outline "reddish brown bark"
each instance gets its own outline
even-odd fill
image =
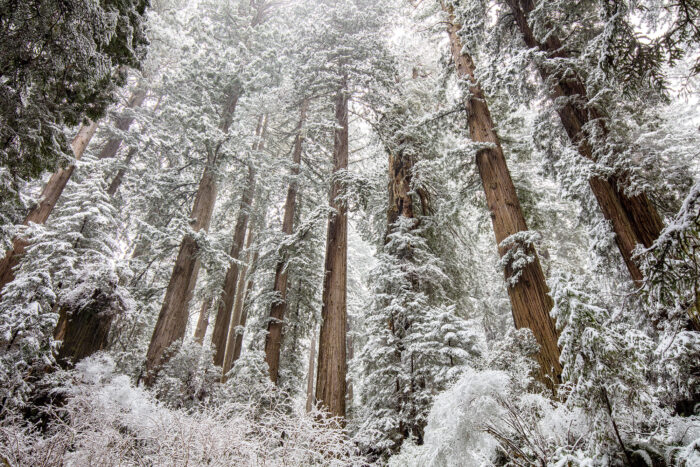
[[[164,353],[166,349],[185,335],[188,318],[188,307],[197,278],[200,265],[197,255],[198,246],[195,239],[190,235],[185,235],[181,243],[162,306],[147,353],[144,371],[144,383],[148,386],[153,385],[158,370],[166,357]],[[200,181],[191,214],[191,225],[194,232],[202,230],[208,231],[216,199],[217,190],[214,172],[221,144],[215,150],[209,153],[207,163]],[[227,133],[232,122],[239,96],[240,89],[236,87],[229,89],[225,97],[220,124],[222,132]]]
[[[445,8],[449,15],[448,31],[452,54],[459,76],[468,80],[470,95],[465,103],[471,140],[478,142],[489,143],[490,147],[479,150],[476,156],[476,162],[484,190],[500,255],[504,255],[508,249],[501,246],[502,241],[515,233],[528,230],[497,134],[483,92],[474,76],[474,65],[470,56],[462,51],[462,45],[458,33],[461,26],[455,23],[454,15],[449,9]],[[549,314],[553,305],[536,252],[533,247],[531,253],[536,260],[521,270],[522,275],[515,285],[507,287],[516,328],[526,327],[531,329],[540,347],[536,358],[540,367],[538,377],[546,385],[552,388],[561,381],[560,351],[557,344],[558,336],[554,322]],[[505,273],[507,279],[513,272],[507,267]]]
[[[346,358],[347,312],[346,307],[347,289],[347,214],[345,204],[336,199],[344,190],[339,180],[333,180],[330,192],[330,206],[334,211],[329,217],[328,223],[322,299],[322,321],[320,330],[316,393],[317,402],[333,416],[344,418],[346,411],[346,383],[347,363]],[[344,81],[335,98],[335,111],[336,125],[334,141],[334,174],[347,169],[348,163],[348,106],[347,83]]]
[[[227,271],[224,281],[222,293],[218,308],[212,336],[212,345],[214,349],[214,363],[218,366],[223,366],[227,339],[233,306],[235,298],[239,272],[239,265],[234,261]],[[248,169],[248,177],[242,197],[237,219],[234,229],[233,243],[229,254],[234,260],[238,260],[243,246],[255,189],[256,179],[256,173],[254,168],[251,164]],[[267,120],[266,116],[261,116],[256,131],[259,140],[253,145],[253,150],[261,150],[263,146],[263,140],[266,130]]]
[[[170,345],[184,337],[188,319],[188,307],[200,265],[197,256],[198,247],[195,239],[190,235],[186,235],[182,241],[166,292],[162,307],[152,337],[146,357],[145,376],[144,381],[147,386],[153,385],[157,370],[164,360],[164,352]],[[217,191],[213,173],[211,169],[207,166],[201,179],[191,215],[193,231],[208,230],[212,215]]]
[[[242,311],[244,307],[244,302],[246,294],[246,278],[247,272],[252,263],[253,255],[250,249],[253,237],[253,229],[251,225],[248,231],[246,243],[247,259],[247,264],[242,267],[239,274],[233,312],[230,322],[230,326],[228,332],[222,372],[222,382],[226,381],[226,375],[232,367],[234,361],[234,357],[237,334],[236,329],[241,323]]]
[[[111,324],[118,311],[111,308],[111,297],[100,289],[96,289],[92,295],[92,305],[75,310],[62,310],[59,314],[63,320],[63,325],[58,324],[54,333],[60,336],[61,343],[56,360],[65,366],[71,365],[90,355],[107,347]]]
[[[107,190],[107,195],[114,196],[121,184],[126,173],[126,167],[128,167],[132,159],[136,152],[136,148],[134,147],[129,150],[123,164],[124,166],[120,168],[110,184]]]
[[[50,177],[41,194],[39,203],[30,210],[23,223],[25,226],[31,223],[42,224],[46,222],[71,176],[75,167],[73,164],[57,171]],[[12,248],[7,251],[4,257],[0,262],[0,297],[2,297],[2,291],[6,285],[14,280],[14,268],[18,265],[22,255],[30,242],[19,236],[13,239]],[[71,145],[76,160],[80,159],[97,128],[97,123],[90,122],[81,126]]]
[[[283,333],[283,322],[287,305],[286,301],[287,293],[288,273],[286,267],[286,259],[284,255],[277,264],[273,291],[279,296],[271,307],[268,325],[268,333],[266,338],[265,347],[266,360],[268,364],[270,377],[273,383],[277,384]],[[306,117],[308,102],[304,101],[301,106],[300,115],[292,156],[293,164],[291,172],[293,177],[289,185],[284,210],[282,229],[283,234],[292,235],[297,191],[296,178],[299,174],[304,136],[303,135],[303,128]]]
[[[100,159],[112,158],[115,157],[123,140],[121,137],[116,136],[109,139],[98,155]],[[139,108],[144,102],[147,95],[147,90],[142,88],[143,89],[138,89],[133,92],[126,106],[131,109]],[[115,122],[116,129],[120,131],[127,131],[130,127],[134,120],[133,116],[128,113],[117,118]]]
[[[392,151],[389,155],[389,207],[387,213],[387,219],[389,228],[402,216],[408,218],[414,218],[414,214],[413,199],[411,195],[411,182],[413,166],[413,162],[410,157],[406,157],[403,153]]]
[[[616,236],[616,243],[631,276],[637,282],[642,280],[643,276],[632,255],[637,243],[649,248],[663,229],[663,221],[646,194],[627,196],[624,191],[624,183],[618,176],[611,176],[607,178],[597,177],[589,178],[589,184],[605,218],[610,221]],[[569,98],[564,105],[557,106],[558,114],[567,134],[581,156],[595,162],[593,150],[584,127],[591,124],[595,125],[599,133],[607,137],[608,131],[597,109],[589,104],[585,85],[579,76],[569,70],[566,76],[557,76],[550,72],[544,64],[538,64],[537,69],[545,83],[551,83],[551,97],[555,100],[562,97]],[[526,17],[534,8],[533,0],[509,0],[508,2],[517,25],[527,46],[544,52],[552,59],[567,58],[567,54],[558,38],[553,34],[549,34],[544,42],[539,42],[535,37]]]
[[[246,303],[247,296],[252,290],[254,285],[253,278],[249,272],[248,279],[245,289],[242,301],[242,308],[238,325],[239,330],[235,335],[235,342],[232,361],[232,367],[239,358],[241,354],[244,335],[247,319],[248,307]],[[259,254],[256,250],[250,263],[253,266],[257,263]]]
[[[203,302],[201,307],[197,324],[194,335],[194,339],[198,344],[202,344],[205,336],[209,321],[210,309],[212,305],[213,299],[209,298],[205,298]]]

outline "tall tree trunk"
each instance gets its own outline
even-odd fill
[[[90,309],[73,310],[61,308],[55,335],[62,335],[62,344],[58,354],[58,360],[65,364],[78,362],[77,361],[107,347],[111,324],[114,318],[114,312],[106,313],[97,305]],[[99,159],[114,158],[122,141],[121,138],[111,138],[99,154]],[[141,107],[148,93],[145,89],[138,89],[131,94],[127,107],[131,109]],[[134,119],[128,113],[116,119],[116,128],[121,131],[127,131]],[[122,170],[117,176],[108,189],[106,193],[113,195],[121,182],[124,171]],[[129,163],[135,151],[133,148],[127,156],[125,163]],[[99,289],[95,291],[95,298],[101,297],[102,293]]]
[[[26,227],[31,223],[42,224],[46,222],[75,168],[74,164],[67,167],[58,169],[49,179],[40,196],[38,204],[31,209],[23,222]],[[2,291],[6,285],[14,280],[14,269],[18,264],[29,242],[23,238],[18,236],[13,239],[12,248],[7,250],[4,257],[0,262],[0,299],[2,296]],[[82,125],[73,140],[71,145],[76,161],[81,158],[87,146],[94,135],[97,128],[97,123],[90,122]]]
[[[503,240],[518,232],[528,230],[506,162],[483,92],[474,75],[474,64],[470,56],[464,52],[458,34],[461,25],[456,24],[453,12],[442,4],[449,16],[448,29],[452,54],[459,76],[469,81],[469,96],[465,104],[467,112],[470,135],[473,141],[487,143],[492,146],[477,151],[476,162],[486,196],[487,205],[491,213],[492,222],[500,256],[502,256],[510,249],[502,245]],[[536,357],[540,367],[538,377],[543,383],[553,389],[560,383],[562,367],[559,361],[560,351],[557,344],[558,336],[554,322],[549,314],[553,304],[548,294],[548,288],[534,246],[529,252],[536,259],[521,270],[522,275],[515,285],[507,287],[516,328],[526,327],[531,329],[540,347]],[[508,280],[513,272],[510,267],[506,267],[505,275]]]
[[[340,181],[333,180],[330,192],[330,207],[335,211],[330,214],[328,223],[322,299],[322,320],[319,339],[319,348],[316,393],[316,401],[333,416],[345,418],[346,408],[346,374],[347,370],[346,351],[346,327],[347,315],[346,304],[347,292],[346,288],[347,278],[347,215],[345,203],[337,200],[344,190]],[[334,174],[347,169],[348,161],[348,111],[347,78],[344,79],[335,99],[335,111],[336,125],[334,141]]]
[[[108,188],[107,192],[110,196],[114,196],[123,181],[123,179],[134,155],[135,155],[137,151],[137,147],[132,147],[127,154],[121,168],[119,168]],[[164,96],[161,94],[158,99],[151,112],[155,115],[161,103]],[[145,147],[144,150],[150,145],[150,141]]]
[[[209,321],[210,309],[212,305],[213,298],[207,296],[202,303],[197,324],[194,335],[194,339],[198,344],[202,344],[205,336]]]
[[[354,343],[352,334],[352,319],[348,315],[347,328],[347,360],[351,362],[354,357]],[[347,398],[348,412],[353,413],[353,400],[354,396],[353,387],[353,381],[351,377],[347,377]]]
[[[389,201],[387,213],[387,227],[389,231],[399,218],[401,216],[411,219],[415,217],[413,203],[413,199],[410,194],[413,165],[413,161],[410,156],[406,156],[400,149],[390,151],[388,164],[389,170]],[[399,146],[403,143],[399,141]],[[388,241],[387,237],[384,242]]]
[[[101,159],[111,158],[115,157],[123,140],[124,139],[116,135],[115,137],[110,138],[100,152],[98,157]],[[133,109],[141,107],[147,96],[148,91],[144,88],[139,88],[133,92],[127,104],[128,109]],[[116,129],[123,132],[129,129],[135,118],[128,112],[126,114],[121,116],[116,119],[115,124]]]
[[[283,321],[287,305],[286,300],[287,293],[288,273],[286,267],[286,255],[284,251],[276,266],[274,286],[274,292],[279,295],[271,307],[268,325],[268,333],[266,338],[265,347],[266,360],[268,364],[270,377],[273,383],[277,384],[279,369],[283,330]],[[289,184],[286,198],[282,228],[283,235],[292,235],[297,192],[298,188],[296,179],[299,174],[304,136],[303,135],[303,128],[308,107],[308,100],[302,103],[293,152],[292,178]]]
[[[307,377],[307,387],[306,410],[308,413],[312,410],[314,403],[314,380],[315,358],[317,350],[316,348],[317,334],[315,330],[310,343],[309,354],[309,365]]]
[[[239,270],[238,264],[234,262],[230,265],[225,277],[222,294],[217,313],[212,338],[212,345],[214,349],[214,363],[218,366],[223,366],[226,345],[232,310],[235,299]],[[252,163],[248,169],[248,177],[242,197],[235,227],[233,241],[229,255],[235,260],[238,260],[245,240],[245,236],[255,190],[256,178],[256,173]],[[266,116],[261,116],[256,130],[258,140],[253,146],[253,150],[261,150],[263,146],[263,139],[266,131],[267,121]]]
[[[390,234],[394,232],[398,218],[415,219],[415,212],[411,186],[413,172],[414,160],[410,154],[406,154],[403,147],[405,143],[405,139],[399,139],[394,146],[388,148],[389,158],[388,162],[389,176],[388,192],[389,198],[387,213],[387,232],[384,239],[386,245],[390,240]],[[402,365],[403,355],[406,349],[404,341],[411,326],[411,322],[405,316],[399,312],[392,315],[387,325],[395,340],[395,359],[396,365]],[[413,369],[411,365],[411,379],[407,383],[397,376],[394,384],[398,411],[411,404],[408,400],[414,387]],[[417,422],[411,425],[401,422],[397,428],[403,439],[408,439],[413,433],[416,440],[422,442],[423,437],[424,423]],[[401,267],[404,273],[412,258],[414,250],[408,246],[397,258],[401,263]],[[408,277],[413,291],[418,292],[419,288],[418,278],[413,275]],[[419,195],[422,205],[422,212],[427,214],[427,196]],[[396,444],[394,448],[399,449],[400,444]],[[415,220],[412,228],[416,227]]]
[[[250,249],[254,235],[252,224],[248,230],[246,243],[247,259],[247,264],[242,267],[239,274],[234,306],[227,337],[222,373],[222,382],[225,382],[227,374],[232,367],[234,359],[233,359],[237,334],[237,326],[240,325],[246,292],[246,279],[247,271],[252,265],[253,254]]]
[[[663,221],[646,194],[627,196],[624,191],[624,181],[615,175],[605,178],[597,176],[589,179],[589,184],[605,218],[611,222],[617,245],[631,276],[638,283],[644,278],[633,258],[633,252],[637,244],[650,247],[663,229]],[[544,82],[553,84],[550,91],[553,100],[566,96],[565,105],[557,105],[558,114],[567,134],[581,156],[595,162],[592,146],[584,130],[584,126],[594,124],[596,128],[604,137],[608,137],[608,130],[596,108],[589,105],[585,84],[579,76],[570,72],[565,76],[554,75],[544,64],[537,64],[538,71]],[[551,59],[568,58],[560,40],[554,34],[549,34],[544,42],[539,42],[535,37],[526,17],[534,8],[534,2],[530,0],[507,0],[526,45],[546,53]]]
[[[188,306],[190,301],[194,283],[198,274],[200,264],[196,255],[198,248],[196,241],[191,235],[186,235],[182,241],[180,247],[163,303],[152,337],[146,357],[145,375],[144,382],[148,386],[152,385],[158,369],[165,358],[164,351],[173,343],[183,338],[186,330],[188,318]],[[200,230],[208,230],[212,215],[216,197],[216,185],[211,167],[206,167],[201,179],[191,215],[194,233]]]
[[[244,335],[247,318],[248,309],[247,298],[253,289],[254,284],[253,280],[252,271],[248,270],[248,279],[242,300],[242,307],[238,324],[239,331],[235,335],[235,342],[232,361],[232,366],[239,358],[241,354]],[[257,263],[259,256],[259,252],[256,250],[250,263],[252,268]]]
[[[117,172],[109,186],[106,193],[113,197],[116,193],[121,184],[126,173],[126,167],[128,167],[133,157],[137,151],[137,147],[132,147],[127,154],[124,160],[123,165]]]
[[[144,383],[150,387],[154,382],[157,371],[165,359],[164,352],[171,345],[185,336],[188,318],[188,307],[197,277],[200,265],[197,255],[198,246],[192,235],[185,235],[181,243],[162,306],[147,352],[144,373]],[[209,152],[207,164],[202,175],[190,217],[193,231],[208,230],[211,220],[216,199],[217,190],[214,171],[222,141],[213,152]],[[222,132],[227,133],[231,124],[241,90],[235,85],[228,89],[223,107],[220,125]]]
[[[28,214],[22,225],[27,225],[31,222],[38,224],[45,223],[61,195],[75,168],[74,164],[57,170],[50,178],[42,191],[39,202]],[[21,237],[15,237],[13,241],[12,248],[8,250],[0,263],[0,298],[5,285],[14,280],[14,269],[29,243]],[[91,121],[87,124],[82,124],[71,145],[76,161],[80,159],[96,131],[97,123]],[[142,95],[140,91],[135,91],[129,101],[129,107],[137,107],[141,105],[146,95],[145,90]],[[117,127],[123,131],[127,130],[133,119],[124,117],[117,120]],[[116,151],[107,153],[104,147],[100,154],[99,158],[113,157]]]

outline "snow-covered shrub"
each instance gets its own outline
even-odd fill
[[[568,276],[553,281],[552,294],[555,305],[552,311],[561,334],[559,341],[563,371],[562,377],[564,384],[560,391],[570,407],[583,408],[589,416],[601,444],[606,446],[605,450],[613,452],[620,448],[620,444],[644,438],[650,427],[663,426],[667,413],[661,409],[646,378],[648,366],[652,360],[653,343],[645,333],[630,325],[623,310],[613,311],[578,279]],[[626,434],[626,440],[621,440],[617,432],[621,428]]]
[[[220,369],[213,364],[212,352],[209,346],[203,346],[195,342],[174,343],[166,352],[170,356],[160,370],[153,386],[153,390],[158,400],[172,408],[191,408],[201,405],[206,405],[220,388]]]
[[[266,405],[265,403],[270,401],[271,397],[275,398],[276,389],[270,379],[268,366],[265,360],[265,353],[260,350],[251,350],[244,353],[234,364],[232,368],[227,375],[227,379],[223,389],[223,397],[232,404],[248,404],[253,403],[257,405]]]
[[[401,452],[388,461],[391,466],[524,466],[534,465],[558,467],[603,467],[629,464],[650,459],[649,465],[693,466],[700,452],[697,442],[700,431],[700,418],[674,416],[652,404],[657,400],[621,371],[617,373],[605,366],[606,360],[613,357],[601,351],[601,342],[608,346],[608,352],[617,352],[621,367],[633,360],[623,352],[624,346],[614,340],[619,330],[604,330],[578,323],[578,337],[563,335],[566,385],[562,387],[558,400],[554,400],[546,393],[540,392],[532,376],[533,361],[530,357],[534,338],[528,330],[513,331],[485,356],[479,368],[467,369],[457,383],[437,397],[428,417],[424,444],[404,443]],[[585,322],[584,316],[591,318],[591,310],[579,303],[563,313],[564,301],[561,296],[567,289],[571,300],[583,299],[584,293],[573,293],[571,283],[569,288],[558,287],[560,317],[582,315],[576,319]],[[590,360],[597,352],[601,352],[602,361]],[[570,358],[574,342],[579,353]],[[605,376],[610,380],[605,382],[597,377]],[[607,400],[601,394],[607,387]]]
[[[0,423],[0,457],[12,465],[82,466],[87,465],[113,466],[136,465],[167,466],[179,465],[240,466],[266,466],[361,465],[363,460],[354,454],[354,446],[344,432],[338,429],[335,420],[326,418],[321,412],[306,413],[301,404],[289,404],[290,410],[277,410],[273,407],[268,408],[263,417],[253,417],[257,409],[254,403],[203,407],[198,410],[172,409],[159,402],[146,390],[133,386],[128,377],[114,372],[115,362],[104,353],[80,361],[74,370],[68,373],[71,380],[66,386],[68,398],[63,406],[52,408],[53,422],[41,432],[24,420],[5,418]]]

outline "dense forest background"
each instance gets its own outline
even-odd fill
[[[663,466],[700,466],[700,2],[693,0],[0,0],[0,343],[0,460],[7,466],[122,465]]]

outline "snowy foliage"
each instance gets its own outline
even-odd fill
[[[0,240],[5,249],[18,234],[29,242],[12,280],[0,292],[0,465],[317,465],[622,467],[700,466],[700,342],[698,306],[700,218],[697,20],[697,1],[444,0],[407,2],[395,0],[99,0],[0,0],[0,169]],[[347,266],[348,368],[345,420],[331,419],[313,405],[315,348],[310,341],[320,325],[329,185],[336,181],[344,187],[338,201],[348,206]],[[495,143],[471,141],[466,80],[459,78],[444,30],[453,13],[463,50],[470,54],[527,228],[495,244],[492,218],[499,207],[487,202],[475,155]],[[523,270],[537,262],[548,281],[563,371],[555,393],[538,379],[536,327],[514,330],[509,291],[525,285]],[[178,318],[179,334],[151,387],[140,386],[145,358],[169,281],[183,272],[172,266],[184,237],[195,239],[187,309]],[[631,281],[618,247],[620,227],[590,189],[601,180],[613,189],[612,204],[644,194],[664,222],[662,234],[633,250],[643,279]],[[247,322],[232,328],[242,339],[241,353],[227,374],[213,364],[211,337],[228,268],[239,266],[240,298]],[[46,224],[21,224],[58,163],[75,163],[75,170]],[[272,284],[281,270],[288,275],[277,386],[270,381],[264,350],[271,308],[283,298]],[[341,86],[349,99],[349,167],[331,175],[337,120],[333,100]],[[199,230],[191,214],[204,171],[213,175],[212,221]],[[101,119],[81,161],[73,158],[66,138],[85,117]],[[233,234],[244,213],[251,242],[234,258]],[[291,235],[282,230],[288,188],[297,189]],[[114,159],[94,159],[114,137],[121,140]],[[242,200],[251,172],[256,183],[251,204]],[[136,91],[146,93],[140,108],[127,108]],[[302,135],[300,165],[289,156]],[[129,129],[120,128],[120,117],[134,117]],[[118,190],[106,190],[120,176]]]
[[[290,412],[267,408],[262,421],[253,417],[256,407],[253,402],[235,407],[226,404],[194,411],[172,409],[157,402],[149,392],[133,386],[127,377],[114,372],[114,362],[107,356],[97,355],[80,362],[68,376],[69,387],[65,388],[67,401],[62,406],[50,407],[48,427],[42,431],[28,423],[5,418],[0,425],[0,455],[12,465],[36,465],[41,462],[51,465],[103,465],[108,466],[146,464],[155,466],[190,465],[360,465],[362,460],[354,455],[354,447],[333,420],[325,419],[321,413],[306,414],[301,407],[293,406]]]
[[[498,263],[498,267],[506,273],[506,282],[509,287],[514,287],[518,282],[522,274],[523,269],[536,260],[536,256],[534,246],[542,237],[539,233],[531,231],[521,231],[507,237],[499,244],[499,248],[507,251],[502,256]]]
[[[71,0],[61,3],[42,0],[3,0],[0,4],[3,19],[0,25],[0,116],[0,166],[9,170],[15,184],[38,176],[46,169],[53,170],[67,158],[72,157],[63,126],[76,127],[86,118],[96,119],[102,116],[111,102],[118,87],[124,84],[126,66],[138,67],[145,54],[147,42],[145,35],[145,12],[148,0],[106,1]]]

